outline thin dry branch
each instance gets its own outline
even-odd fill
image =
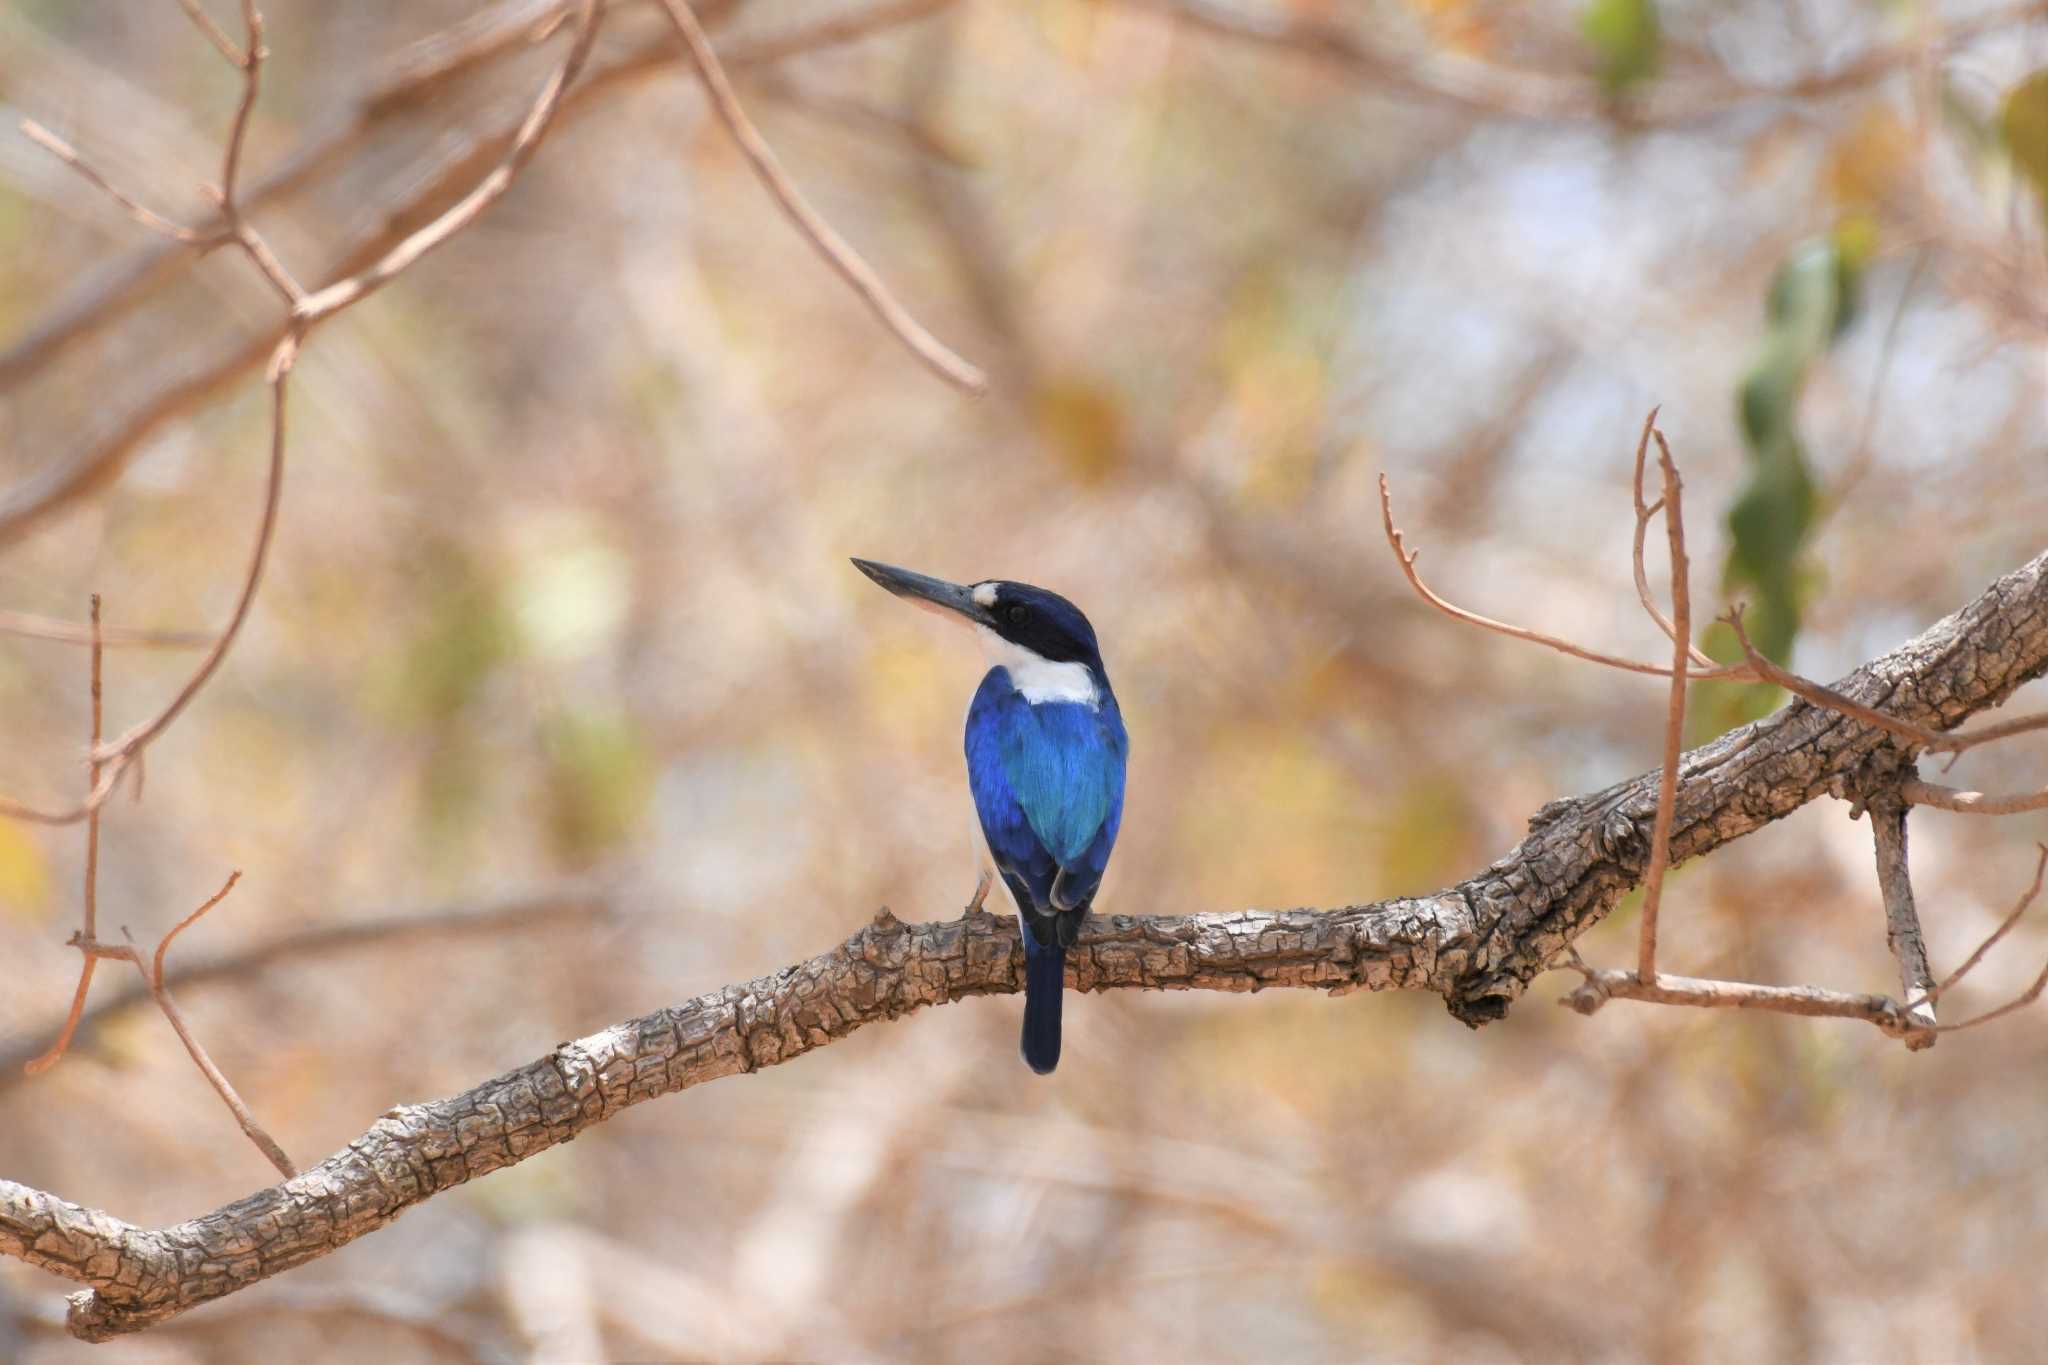
[[[1953,788],[1916,779],[1908,779],[1900,783],[1899,793],[1910,804],[1930,806],[1960,813],[1996,816],[2024,813],[2048,808],[2048,788],[2026,793],[1994,794]]]
[[[233,645],[255,599],[272,542],[281,498],[286,446],[287,382],[297,346],[289,339],[276,350],[269,378],[272,395],[272,423],[263,507],[256,537],[228,623],[176,695],[155,716],[141,723],[110,745],[95,746],[94,757],[100,761],[123,765],[167,729],[210,679]]]
[[[1646,534],[1649,524],[1659,511],[1667,511],[1667,500],[1662,496],[1654,502],[1645,502],[1644,481],[1648,445],[1655,430],[1660,408],[1654,406],[1646,417],[1635,453],[1632,492],[1635,514],[1632,559],[1635,583],[1640,604],[1669,640],[1675,643],[1686,636],[1660,608],[1649,588],[1645,563]],[[1719,667],[1718,663],[1695,647],[1688,647],[1691,664],[1711,670]]]
[[[206,12],[196,0],[177,0],[194,24],[230,64],[239,67],[246,61],[244,54]]]
[[[1887,793],[1869,805],[1877,875],[1886,915],[1886,943],[1898,966],[1903,998],[1908,999],[1907,1016],[1920,1032],[1906,1038],[1908,1049],[1921,1050],[1933,1044],[1936,1019],[1931,993],[1935,985],[1911,883],[1907,839],[1908,806],[1894,793]]]
[[[394,1108],[358,1138],[305,1174],[172,1228],[150,1231],[40,1191],[0,1179],[0,1251],[89,1286],[71,1301],[69,1329],[89,1341],[140,1330],[338,1249],[442,1191],[545,1150],[641,1101],[782,1062],[918,1008],[1021,989],[1024,957],[1013,918],[977,915],[906,926],[885,913],[829,953],[590,1035],[449,1099]],[[1102,918],[1069,953],[1070,982],[1078,989],[1434,990],[1471,1024],[1493,1020],[1642,878],[1659,774],[1544,807],[1518,848],[1462,883],[1431,895],[1335,909]],[[1682,766],[1678,802],[1690,818],[1672,834],[1672,859],[1696,858],[1824,795],[1866,764],[1884,737],[1810,708],[1786,708],[1696,749]],[[1956,719],[1995,705],[2048,668],[2048,553],[1989,587],[1975,602],[1836,685],[1850,697],[1898,697],[1909,721]],[[1801,989],[1753,987],[1666,977],[1647,987],[1630,973],[1595,974],[1609,995],[1860,1019],[1895,1033],[1911,1027],[1896,1002]]]
[[[1662,433],[1654,427],[1654,409],[1645,430],[1658,444],[1671,579],[1672,615],[1667,631],[1674,647],[1658,796],[1639,932],[1638,978],[1653,985],[1657,979],[1656,956],[1661,895],[1670,858],[1670,844],[1687,699],[1691,618],[1688,558],[1685,545],[1682,505],[1682,481]],[[1646,519],[1641,513],[1640,458],[1637,473],[1638,536],[1637,573],[1641,585],[1641,532]]]
[[[1421,579],[1414,566],[1421,551],[1407,549],[1403,532],[1394,526],[1388,477],[1382,472],[1379,481],[1385,535],[1412,589],[1428,604],[1453,619],[1514,638],[1538,644],[1576,658],[1630,672],[1669,678],[1672,670],[1665,665],[1642,662],[1591,650],[1557,636],[1486,617],[1452,604],[1429,588]],[[1749,670],[1737,664],[1689,672],[1691,680],[1716,679],[1738,681],[1754,680]]]
[[[96,754],[102,732],[103,716],[103,647],[101,639],[101,597],[96,593],[91,596],[89,612],[90,663],[89,668],[90,725],[88,749],[88,790],[98,788],[102,765]],[[83,952],[80,976],[65,1020],[52,1047],[24,1065],[27,1074],[38,1074],[62,1059],[77,1028],[95,972],[97,957],[89,950]],[[96,937],[97,874],[100,833],[99,815],[96,809],[89,813],[83,879],[80,935],[88,944]]]
[[[416,45],[388,72],[377,77],[273,171],[242,194],[245,210],[315,186],[390,118],[432,100],[454,81],[536,40],[559,25],[536,21],[530,5],[500,4]],[[273,330],[194,361],[194,368],[123,413],[119,420],[12,489],[0,492],[0,545],[13,540],[70,504],[106,486],[155,431],[218,393],[246,371],[260,366],[292,324],[286,320]],[[0,392],[26,381],[72,344],[108,325],[194,260],[198,249],[166,240],[153,242],[80,287],[14,345],[0,352]],[[512,123],[478,132],[465,155],[438,160],[363,217],[367,229],[335,245],[318,277],[352,276],[384,257],[417,228],[476,187],[515,142],[524,114]],[[730,71],[754,67],[868,36],[932,12],[925,5],[894,4],[811,22],[730,45],[724,62]],[[603,101],[686,60],[680,42],[667,33],[589,70],[564,96],[556,125],[602,106]],[[698,10],[706,22],[734,7],[730,0],[712,0]]]
[[[248,1106],[217,1066],[186,1022],[163,978],[163,957],[171,938],[222,900],[240,880],[240,870],[232,872],[223,887],[163,937],[152,960],[144,958],[140,949],[132,944],[115,945],[74,935],[73,943],[93,958],[123,960],[135,965],[148,991],[198,1068],[223,1101],[244,1132],[276,1169],[288,1179],[299,1173],[273,1138],[258,1124]]]
[[[175,241],[204,248],[226,241],[226,233],[200,231],[178,223],[154,212],[118,188],[87,162],[70,143],[33,119],[24,119],[20,125],[20,131],[110,198],[135,221],[145,228]]]
[[[1988,952],[2018,924],[2041,890],[2044,874],[2048,872],[2048,845],[2039,845],[2039,855],[2031,883],[2001,922],[1957,968],[1939,982],[1931,986],[1922,997],[1909,1002],[1908,1009],[1936,1002],[1949,990],[1965,978],[1984,958]]]
[[[94,634],[88,626],[70,621],[10,610],[0,610],[0,633],[69,644],[90,645]],[[108,648],[177,649],[206,648],[214,637],[204,632],[103,626],[99,633],[101,645]]]
[[[570,51],[552,73],[516,132],[503,159],[463,197],[428,224],[404,238],[366,268],[296,301],[293,322],[300,333],[380,288],[468,226],[502,196],[551,130],[564,94],[584,66],[596,38],[603,14],[602,0],[579,0]]]
[[[235,191],[244,142],[258,90],[263,59],[262,20],[253,0],[242,0],[248,43],[235,62],[243,74],[243,88],[224,153],[218,196],[228,236],[240,246],[292,308],[290,323],[273,347],[266,377],[273,395],[270,457],[263,512],[256,541],[230,619],[186,682],[163,708],[110,745],[94,744],[94,763],[106,765],[83,803],[53,812],[0,798],[0,814],[33,823],[66,824],[92,818],[145,747],[165,731],[209,681],[233,645],[253,603],[273,537],[280,500],[286,440],[286,384],[305,335],[311,327],[374,290],[469,223],[501,195],[546,134],[563,92],[586,60],[602,14],[601,0],[581,0],[572,50],[550,78],[499,166],[445,214],[405,239],[367,270],[307,297],[240,212]],[[74,157],[74,162],[126,206],[131,203]]]
[[[611,912],[607,895],[599,883],[577,881],[505,899],[375,916],[354,915],[186,965],[179,971],[179,989],[185,993],[200,985],[237,981],[279,964],[305,959],[326,960],[336,953],[406,942],[412,939],[514,932],[525,927],[573,917],[582,922],[601,921]],[[129,985],[86,1010],[77,1023],[73,1046],[84,1046],[95,1028],[110,1018],[153,1000],[145,984]],[[42,1051],[38,1035],[0,1044],[0,1091],[22,1077],[26,1064]]]
[[[107,956],[126,956],[142,974],[148,989],[190,1056],[232,1114],[247,1137],[288,1180],[299,1173],[277,1142],[257,1122],[252,1112],[188,1026],[164,978],[164,957],[173,938],[219,903],[234,889],[241,875],[239,870],[232,871],[221,889],[172,928],[160,940],[152,960],[146,964],[135,947],[102,950]]]
[[[1610,998],[1657,1004],[1715,1009],[1738,1009],[1806,1016],[1853,1019],[1871,1023],[1890,1036],[1906,1039],[1920,1032],[1897,1001],[1883,995],[1851,994],[1804,986],[1792,987],[1661,974],[1653,983],[1642,981],[1633,972],[1585,967],[1581,985],[1560,999],[1560,1003],[1586,1016],[1596,1013]]]
[[[809,205],[740,104],[718,56],[687,0],[660,0],[682,40],[713,107],[753,171],[795,227],[899,341],[940,378],[973,395],[987,389],[987,375],[939,341],[896,300],[879,276],[840,234]]]

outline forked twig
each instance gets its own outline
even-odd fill
[[[366,268],[296,301],[293,320],[301,333],[385,285],[469,225],[502,196],[552,128],[564,94],[583,67],[595,41],[603,11],[603,0],[578,0],[575,31],[568,54],[552,73],[520,126],[502,161],[464,196],[429,223],[406,237]]]
[[[1682,481],[1662,432],[1655,429],[1653,409],[1647,431],[1658,444],[1671,579],[1672,615],[1666,631],[1674,645],[1658,798],[1640,922],[1638,980],[1655,984],[1658,917],[1665,876],[1668,868],[1688,688],[1691,617],[1688,558],[1685,545],[1682,506]],[[1643,585],[1640,548],[1642,528],[1647,520],[1641,512],[1640,461],[1637,480],[1638,528],[1637,574],[1639,586]]]
[[[1654,502],[1645,502],[1644,481],[1648,445],[1654,432],[1661,448],[1664,439],[1655,424],[1661,407],[1653,407],[1646,417],[1635,453],[1632,490],[1635,514],[1632,554],[1633,570],[1639,601],[1645,611],[1674,644],[1687,635],[1664,614],[1649,589],[1645,561],[1646,534],[1649,523],[1659,511],[1664,511],[1668,522],[1675,516],[1662,496]],[[1719,668],[1718,663],[1695,647],[1687,646],[1691,663],[1708,670]],[[1668,459],[1668,449],[1662,453]]]
[[[1388,477],[1382,472],[1379,481],[1385,535],[1411,587],[1426,603],[1452,618],[1497,633],[1536,644],[1601,665],[1657,677],[1671,677],[1671,669],[1666,665],[1641,662],[1588,649],[1560,637],[1486,617],[1449,603],[1427,586],[1413,567],[1421,551],[1407,549],[1403,532],[1394,526]],[[1754,680],[1750,671],[1742,665],[1724,665],[1688,673],[1692,680],[1718,679],[1744,681]]]
[[[987,375],[942,343],[896,300],[879,276],[842,236],[809,205],[740,104],[721,63],[688,0],[660,0],[684,44],[709,99],[749,166],[795,227],[899,341],[939,377],[973,395],[986,391]]]
[[[2024,916],[2041,890],[2044,872],[2048,872],[2048,845],[2040,845],[2036,868],[2031,883],[2001,922],[1953,972],[1927,989],[1924,995],[1910,1002],[1908,1008],[1935,1003],[1949,990],[1961,981],[1981,962],[1988,952],[2010,932]]]

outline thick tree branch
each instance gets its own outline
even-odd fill
[[[0,1250],[91,1287],[71,1300],[70,1330],[90,1341],[139,1330],[339,1248],[439,1192],[552,1147],[631,1105],[708,1081],[788,1061],[865,1026],[932,1005],[1021,989],[1023,956],[1013,921],[976,912],[945,922],[905,926],[884,911],[842,945],[799,964],[594,1033],[452,1098],[393,1109],[347,1147],[301,1175],[175,1227],[150,1231],[16,1183],[0,1180]],[[1649,773],[1602,791],[1543,807],[1520,846],[1473,878],[1433,895],[1333,909],[1100,918],[1068,958],[1077,989],[1410,989],[1438,991],[1468,1024],[1500,1019],[1533,977],[1553,964],[1644,875],[1660,774]],[[1823,794],[1844,791],[1887,733],[1797,699],[1781,711],[1689,753],[1679,766],[1673,864],[1741,837]],[[1915,723],[1950,728],[2048,670],[2048,553],[1991,586],[1978,600],[1837,684],[1837,691]],[[1895,1029],[1907,1028],[1905,1008],[1883,998],[1811,993],[1818,1013],[1866,1017]],[[1615,996],[1640,989],[1630,976],[1601,973]],[[1681,993],[1700,983],[1664,977],[1653,989]]]

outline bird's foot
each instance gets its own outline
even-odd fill
[[[989,870],[983,869],[979,874],[975,891],[963,910],[963,918],[968,918],[983,910],[986,897],[991,887],[993,878]]]

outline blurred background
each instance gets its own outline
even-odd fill
[[[150,943],[240,867],[241,887],[170,954],[192,1025],[284,1148],[311,1165],[396,1103],[447,1095],[599,1027],[821,952],[887,905],[906,920],[955,915],[973,887],[958,724],[981,667],[968,640],[874,590],[846,557],[1053,586],[1096,621],[1133,736],[1132,795],[1101,910],[1134,913],[1339,904],[1439,888],[1509,850],[1537,806],[1655,766],[1666,687],[1452,624],[1411,597],[1379,532],[1378,473],[1434,584],[1459,602],[1643,658],[1663,650],[1630,589],[1630,455],[1653,403],[1685,469],[1698,619],[1741,595],[1772,652],[1825,679],[1905,640],[2041,550],[2048,509],[2048,5],[1806,0],[1384,0],[706,5],[740,93],[798,182],[929,326],[994,376],[979,401],[944,387],[887,337],[760,192],[647,5],[616,0],[589,74],[539,158],[483,222],[314,336],[298,369],[281,527],[256,609],[230,659],[104,820],[99,919]],[[0,1262],[0,1360],[525,1359],[2018,1361],[2048,1340],[2047,1030],[2038,1009],[1912,1055],[1864,1025],[1615,1006],[1588,1020],[1555,1008],[1562,972],[1476,1035],[1428,996],[1069,996],[1062,1068],[1037,1081],[1015,1059],[1017,999],[974,1000],[871,1029],[791,1065],[641,1106],[558,1150],[438,1198],[342,1252],[139,1337],[89,1349],[62,1335],[60,1280]],[[75,468],[108,475],[0,551],[0,607],[79,620],[97,590],[113,625],[206,632],[226,620],[259,512],[269,412],[258,366],[278,311],[244,260],[165,250],[59,162],[12,133],[0,139],[0,490]],[[332,279],[450,202],[491,165],[564,43],[523,40],[554,4],[270,0],[266,82],[248,149],[252,215],[303,280]],[[0,825],[0,1173],[150,1227],[202,1213],[274,1180],[151,1008],[99,1017],[55,1070],[24,1080],[71,998],[83,831]],[[237,82],[174,5],[0,2],[0,114],[44,121],[144,202],[201,221]],[[1667,970],[1895,992],[1865,825],[1824,801],[1675,875],[1663,918]],[[1955,966],[2025,886],[2048,817],[1915,816],[1914,865],[1937,972]],[[0,792],[54,807],[83,790],[86,651],[0,637]],[[106,660],[110,731],[153,713],[193,664],[190,651],[117,649]],[[2023,926],[1959,994],[1958,1012],[2005,1000],[2038,969],[2048,934]],[[1971,754],[1947,781],[1996,790],[2040,785],[2040,745]],[[1701,690],[1696,738],[1770,708],[1774,696]],[[1579,946],[1602,965],[1632,961],[1635,899]],[[130,987],[103,963],[95,1001]]]

